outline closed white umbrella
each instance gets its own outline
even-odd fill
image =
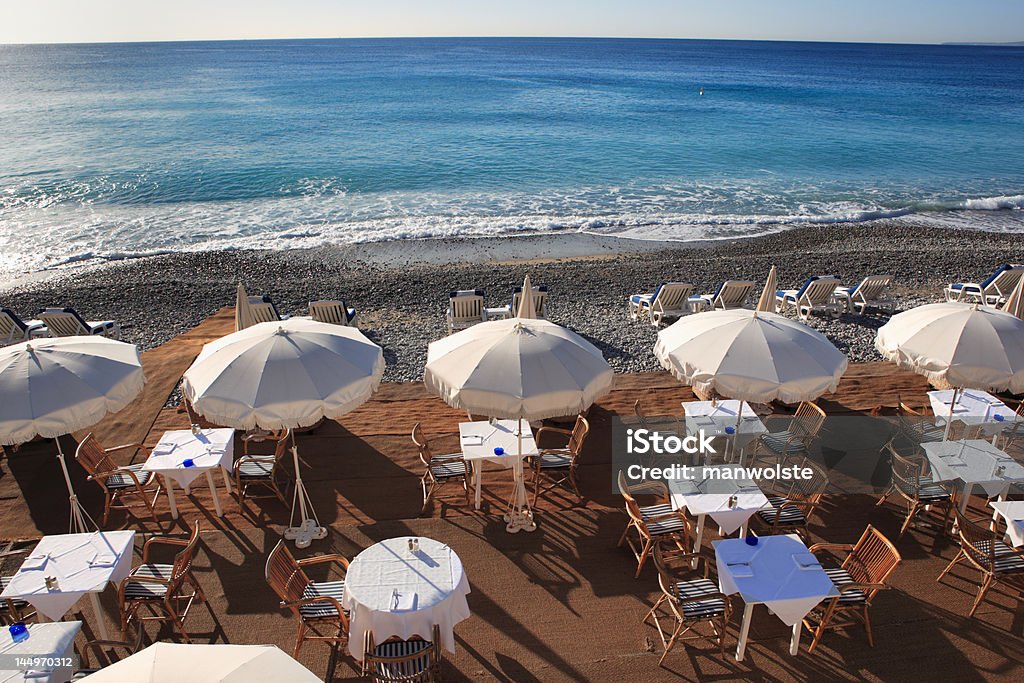
[[[424,384],[451,406],[495,418],[533,420],[576,414],[584,411],[612,387],[613,372],[597,348],[576,333],[546,320],[535,319],[530,280],[525,278],[519,310],[524,317],[482,323],[430,344],[424,376]],[[517,483],[507,530],[534,529],[525,495],[521,459],[517,458],[515,468]]]
[[[256,324],[247,293],[243,285],[240,282],[237,287],[236,295],[235,316],[235,328],[237,332]]]
[[[762,292],[759,298],[756,310],[760,312],[775,312],[776,308],[777,274],[776,267],[772,264],[769,274]]]
[[[1024,318],[1024,278],[1020,278],[1017,285],[1004,305],[1002,310],[1011,314],[1019,318]]]
[[[370,398],[379,385],[385,366],[382,349],[364,336],[357,328],[333,325],[300,318],[260,323],[207,344],[183,377],[182,392],[195,410],[214,423],[241,429],[263,428],[269,430],[310,426],[325,418],[336,419],[357,408]],[[292,514],[301,516],[300,524],[289,527],[285,537],[296,540],[297,547],[307,547],[313,538],[323,538],[327,533],[313,515],[302,480],[293,436],[292,450],[296,471],[296,488]]]
[[[37,436],[56,439],[59,459],[70,497],[72,530],[85,531],[88,516],[81,507],[72,486],[58,437],[93,426],[108,414],[125,408],[140,393],[145,381],[137,348],[133,345],[97,336],[81,336],[32,340],[0,349],[0,444],[9,445],[27,442]]]
[[[258,683],[318,683],[321,679],[274,645],[184,644],[158,642],[141,651],[89,675],[89,681],[115,683],[141,682],[156,683]]]
[[[902,367],[924,376],[936,387],[955,389],[945,430],[948,435],[958,391],[964,389],[1024,393],[1024,321],[1011,313],[967,303],[948,302],[924,305],[895,315],[877,333],[875,347],[884,357]]]
[[[681,381],[704,393],[715,393],[734,399],[763,403],[775,400],[791,403],[812,400],[825,393],[835,391],[849,361],[825,336],[804,324],[774,313],[739,309],[708,312],[685,317],[659,332],[654,351],[661,364]]]

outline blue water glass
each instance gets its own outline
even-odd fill
[[[505,452],[503,447],[495,447],[493,451],[495,455],[500,456],[504,455]]]
[[[1005,420],[1004,416],[998,413],[995,413],[993,417],[995,421],[1001,422]]]
[[[182,464],[183,464],[183,467],[188,468],[195,467],[193,459],[185,459]]]
[[[731,435],[735,434],[735,427],[733,426],[726,426],[725,429],[726,434]]]
[[[8,628],[13,642],[16,643],[21,643],[28,639],[30,634],[25,624],[21,622],[18,622],[13,624]]]
[[[758,537],[752,533],[748,533],[745,539],[746,543],[751,546],[756,546],[758,543]]]

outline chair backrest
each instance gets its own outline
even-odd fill
[[[961,548],[970,559],[989,573],[993,573],[995,569],[995,550],[997,543],[997,533],[989,529],[981,526],[969,520],[960,513],[959,509],[954,509]]]
[[[811,439],[817,436],[824,424],[826,418],[826,414],[824,410],[814,403],[805,401],[800,403],[790,423],[790,431],[800,435],[806,439]]]
[[[864,278],[851,293],[851,296],[869,302],[879,299],[886,289],[891,286],[894,279],[892,275],[872,275]]]
[[[271,552],[267,560],[265,571],[265,577],[268,584],[283,603],[293,603],[303,599],[305,588],[309,585],[310,580],[290,552],[282,538]],[[298,608],[293,606],[291,610],[299,615]]]
[[[812,503],[818,503],[828,488],[829,480],[827,473],[820,465],[804,456],[796,455],[787,455],[774,458],[783,467],[789,467],[812,470],[809,478],[795,477],[787,481],[781,480],[774,480],[766,482],[766,486],[781,496]]]
[[[176,555],[173,562],[171,583],[180,585],[184,578],[191,570],[200,537],[200,523],[198,519],[195,522],[188,544],[180,551]]]
[[[367,629],[364,636],[363,654],[363,669],[368,673],[370,680],[382,683],[431,683],[438,680],[438,668],[440,664],[440,627],[435,623],[429,641],[418,635],[406,640],[392,639],[387,641],[379,646],[375,645],[372,629]]]
[[[902,560],[900,553],[889,539],[871,525],[868,525],[861,537],[841,566],[849,573],[855,583],[885,585]],[[881,588],[877,587],[864,590],[868,604]]]
[[[916,461],[899,454],[891,441],[887,446],[890,456],[893,484],[904,494],[914,499],[918,497],[925,465],[922,461]]]
[[[727,280],[720,286],[715,295],[712,302],[712,308],[721,308],[726,309],[741,308],[745,305],[748,298],[754,287],[753,281],[731,280]]]
[[[567,449],[572,455],[574,459],[577,458],[582,448],[590,429],[588,420],[582,415],[578,415],[568,442]]]
[[[417,422],[413,428],[411,437],[418,450],[419,456],[422,462],[425,466],[429,466],[432,456],[428,440],[425,436],[421,427],[421,423]]]
[[[804,283],[798,293],[798,302],[813,306],[816,306],[827,303],[831,300],[834,295],[836,287],[840,286],[839,280],[830,276],[811,276]]]
[[[617,481],[620,493],[623,497],[627,513],[631,520],[642,527],[642,533],[647,533],[646,523],[640,511],[638,503],[631,493],[631,488],[626,480],[625,471],[619,470]]]
[[[484,314],[484,290],[461,290],[451,292],[449,296],[449,314],[452,320],[458,322],[465,322],[479,320],[483,320]]]
[[[256,296],[249,296],[250,308],[254,322],[259,323],[277,321],[281,320],[281,318],[275,304],[268,295]]]
[[[656,307],[662,311],[679,311],[688,309],[689,305],[689,297],[694,293],[694,287],[692,284],[683,282],[671,282],[662,285],[652,300],[652,308]]]
[[[1004,298],[1008,296],[1024,274],[1024,265],[1009,264],[1005,264],[998,267],[986,280],[981,283],[985,295],[997,295]]]
[[[319,301],[311,301],[308,305],[309,313],[313,320],[326,323],[346,326],[350,324],[350,320],[348,314],[348,308],[344,301],[332,300],[321,300]]]
[[[52,336],[62,337],[77,336],[88,336],[92,333],[89,325],[75,309],[67,307],[65,308],[46,308],[41,310],[38,315],[41,320],[45,322]]]
[[[647,414],[641,407],[641,402],[638,398],[634,403],[633,410],[635,415],[642,426],[646,426],[648,421],[649,416]]]
[[[546,318],[546,299],[548,292],[548,288],[546,284],[532,285],[534,308],[534,315],[538,318]],[[517,316],[522,293],[522,286],[517,286],[513,290],[511,309],[512,316]]]
[[[0,344],[4,344],[24,340],[27,330],[27,326],[11,309],[5,308],[0,308]]]
[[[117,465],[109,456],[95,437],[93,433],[89,433],[79,442],[75,456],[76,460],[90,476],[107,473],[118,469]],[[103,479],[97,479],[98,484],[105,487]]]

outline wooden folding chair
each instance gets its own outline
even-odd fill
[[[128,444],[104,449],[92,433],[88,433],[78,445],[75,456],[77,461],[88,474],[88,479],[95,482],[102,488],[105,498],[102,525],[106,527],[111,509],[120,509],[127,510],[133,507],[138,507],[139,503],[128,504],[119,502],[126,496],[133,495],[138,497],[155,522],[163,529],[161,522],[156,518],[154,506],[162,488],[157,477],[150,472],[142,470],[144,463],[119,466],[111,459],[110,454],[121,451],[132,450],[143,453],[148,459],[149,452],[143,444],[139,443]],[[151,491],[154,497],[150,498],[145,487],[151,483],[156,485]]]
[[[1012,549],[999,539],[994,531],[969,520],[958,511],[954,510],[960,543],[960,551],[939,576],[937,581],[941,581],[953,567],[962,562],[966,562],[981,572],[981,581],[978,594],[968,615],[973,617],[978,607],[990,589],[996,584],[1005,583],[1024,593],[1024,548]]]

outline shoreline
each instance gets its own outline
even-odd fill
[[[756,237],[687,243],[642,241],[579,233],[491,238],[442,239],[329,246],[287,251],[222,251],[188,252],[120,261],[29,278],[0,291],[0,302],[26,318],[47,305],[72,305],[89,319],[115,319],[122,325],[123,339],[148,350],[195,326],[221,307],[233,305],[237,283],[241,280],[250,294],[270,294],[283,314],[304,314],[308,300],[342,298],[358,309],[360,329],[384,348],[388,366],[384,381],[419,381],[428,343],[445,335],[444,311],[450,289],[482,288],[487,292],[486,306],[506,305],[525,274],[550,287],[548,317],[579,332],[599,346],[617,373],[660,370],[651,350],[657,337],[653,326],[628,320],[625,301],[630,294],[651,291],[660,281],[679,280],[694,283],[698,293],[708,293],[724,279],[750,279],[756,283],[755,299],[772,264],[778,267],[780,288],[795,288],[810,274],[833,274],[850,285],[867,274],[892,273],[897,279],[893,293],[899,310],[942,298],[942,288],[947,282],[982,279],[1002,262],[1024,262],[1024,234],[953,230],[886,220],[870,224],[808,226]],[[879,360],[873,346],[874,333],[886,318],[847,315],[836,321],[815,317],[810,324],[825,333],[853,362]]]

